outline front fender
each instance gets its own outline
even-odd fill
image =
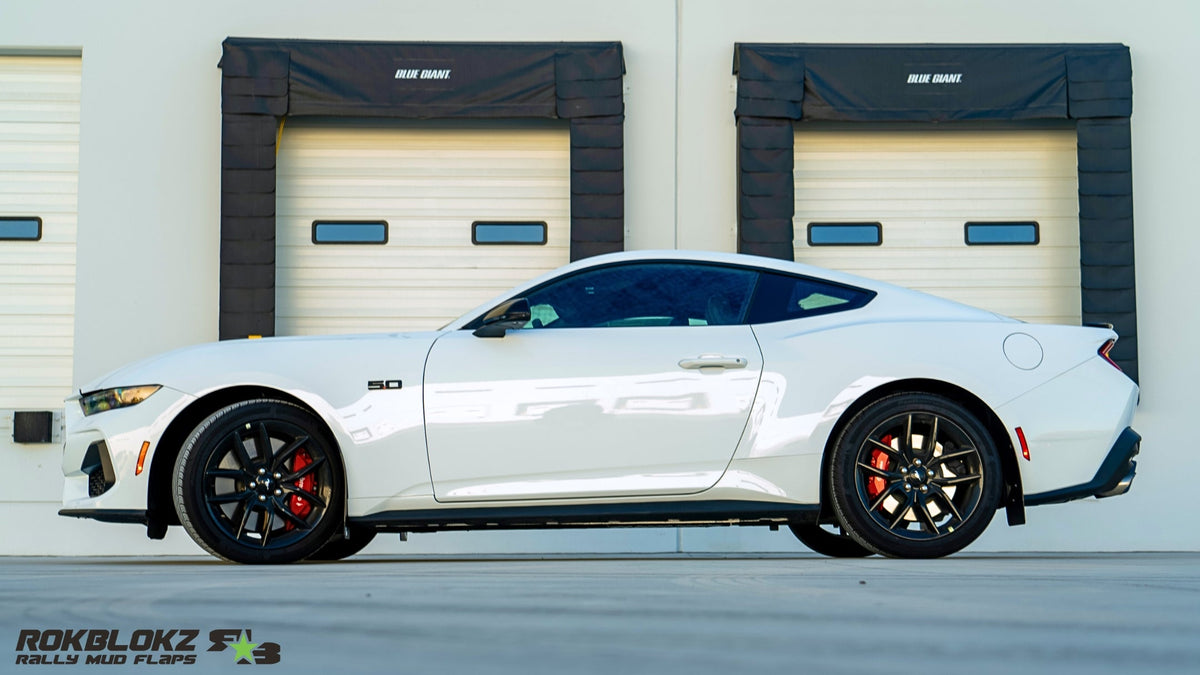
[[[165,390],[129,409],[100,413],[84,420],[68,418],[68,432],[126,436],[146,425],[131,422],[127,411],[149,411],[169,389],[180,397],[180,404],[169,411],[158,429],[145,465],[150,466],[158,439],[166,425],[191,404],[204,405],[221,392],[239,388],[256,391],[276,390],[305,404],[326,423],[342,452],[350,498],[384,498],[400,494],[431,494],[423,427],[422,386],[424,363],[430,347],[440,333],[419,333],[226,341],[186,348],[122,368],[87,386],[89,390],[141,384],[162,384]],[[141,487],[121,493],[123,508],[146,508],[147,472],[138,478]],[[387,383],[370,389],[371,381]],[[64,459],[64,470],[75,461]],[[78,500],[78,484],[71,495]]]

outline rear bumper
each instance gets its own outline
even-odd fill
[[[1024,501],[1026,506],[1061,503],[1091,497],[1103,498],[1123,494],[1129,490],[1136,471],[1136,463],[1133,458],[1139,453],[1141,437],[1131,428],[1127,427],[1120,434],[1093,478],[1085,483],[1055,490],[1026,495]]]

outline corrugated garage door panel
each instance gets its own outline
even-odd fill
[[[1080,320],[1079,238],[1076,139],[1074,128],[966,128],[876,129],[816,128],[799,125],[795,142],[796,259],[907,286],[1029,321],[1078,324]],[[1041,243],[1036,246],[965,246],[963,227],[967,221],[1032,221],[1039,222]],[[883,223],[882,247],[809,247],[805,238],[809,222],[873,222]]]
[[[277,335],[433,329],[513,285],[569,262],[569,137],[566,125],[517,123],[484,127],[442,122],[388,123],[334,120],[288,122],[282,136],[277,179]],[[385,245],[313,245],[310,238],[313,220],[388,220],[390,241]],[[545,246],[478,246],[471,244],[471,223],[475,221],[546,221],[549,241]]]
[[[22,57],[0,56],[0,216],[35,216],[43,218],[42,240],[34,242],[0,241],[0,409],[61,408],[63,399],[71,391],[74,294],[80,86],[81,62],[78,57]]]

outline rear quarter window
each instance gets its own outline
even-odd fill
[[[749,309],[747,323],[756,324],[776,322],[852,310],[866,305],[876,295],[873,291],[831,283],[809,278],[776,273],[763,272]]]

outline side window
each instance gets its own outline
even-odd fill
[[[528,328],[550,328],[729,325],[742,323],[758,275],[755,271],[721,266],[663,262],[615,265],[587,271],[549,284],[528,293],[532,317]]]
[[[764,272],[750,308],[748,323],[754,324],[769,323],[856,309],[868,303],[875,296],[873,292],[861,289],[833,284],[808,278]]]

